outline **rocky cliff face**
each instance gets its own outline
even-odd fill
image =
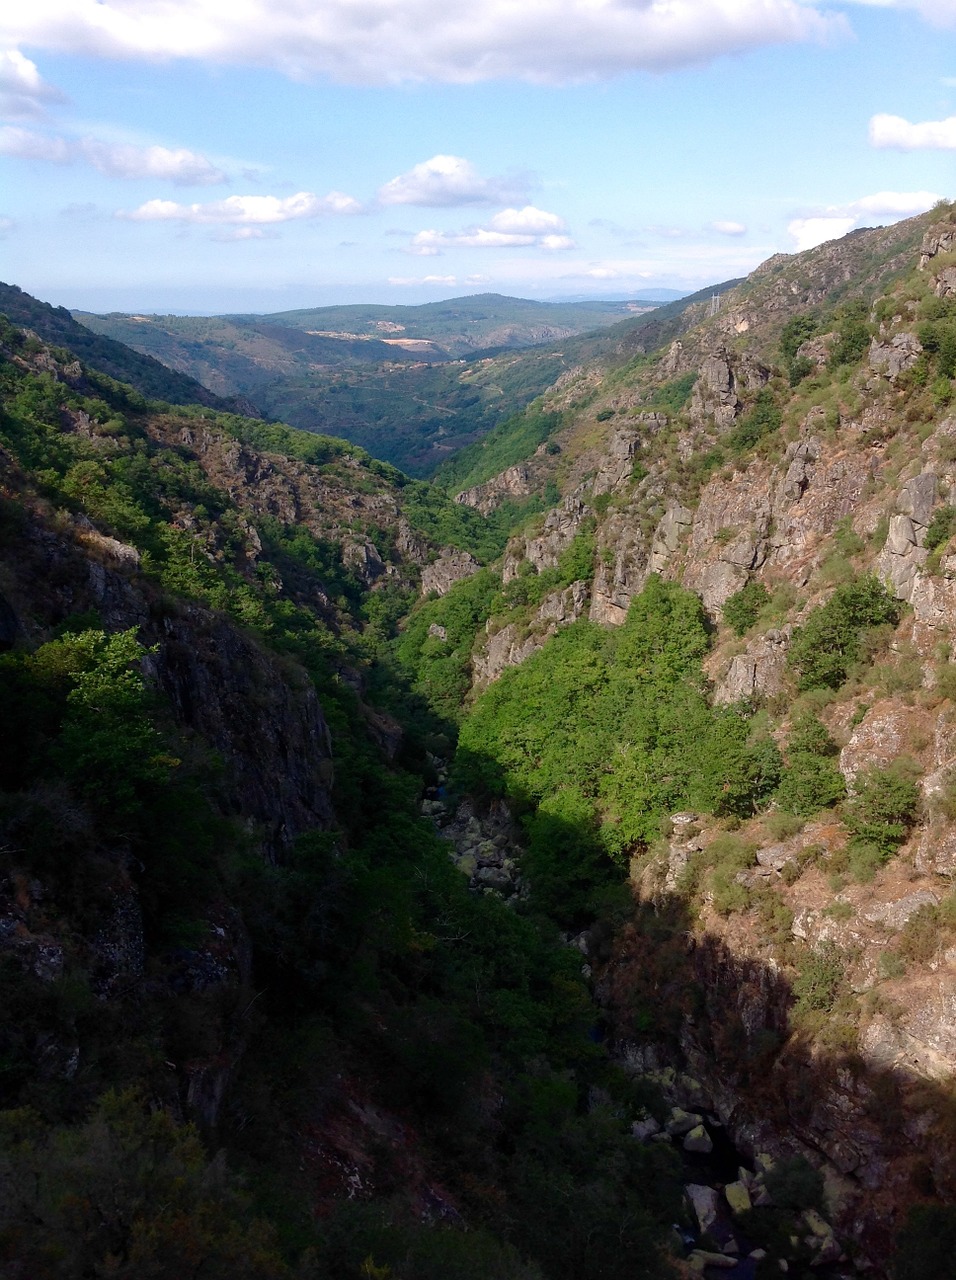
[[[535,458],[536,476],[559,476],[565,498],[539,527],[512,540],[502,566],[503,581],[552,568],[586,519],[596,524],[593,578],[547,598],[518,621],[491,619],[476,645],[472,669],[479,688],[541,648],[549,633],[586,615],[601,625],[618,625],[652,573],[697,593],[714,625],[716,642],[706,664],[716,703],[763,707],[785,747],[796,690],[788,656],[799,628],[838,585],[872,572],[907,609],[899,626],[872,636],[870,655],[840,692],[818,693],[817,711],[839,746],[838,765],[852,797],[870,770],[906,767],[919,779],[922,801],[900,851],[859,881],[845,872],[849,832],[839,818],[797,823],[798,833],[775,836],[755,819],[741,833],[749,852],[734,882],[749,895],[750,909],[686,901],[688,878],[720,826],[676,824],[667,852],[640,861],[635,871],[637,895],[659,912],[688,911],[682,934],[687,981],[703,1004],[687,1003],[671,1038],[633,1050],[676,1105],[711,1115],[729,1130],[744,1155],[801,1153],[825,1175],[830,1217],[880,1275],[905,1208],[921,1198],[956,1199],[950,1121],[956,1060],[956,933],[941,923],[953,900],[952,780],[956,774],[952,635],[956,630],[956,425],[953,371],[936,358],[955,285],[956,230],[928,218],[861,234],[797,257],[772,259],[632,383],[591,384],[571,423],[558,434],[561,458]],[[827,956],[839,958],[848,1003],[844,1012],[793,1022],[795,973]],[[624,1045],[634,1024],[634,965],[625,936],[599,973],[598,988]],[[766,605],[737,638],[723,619],[724,605],[749,584],[763,588]],[[803,367],[788,379],[778,343],[786,321],[809,314],[820,331],[794,348]],[[769,428],[747,435],[759,395],[771,396],[779,414]],[[694,387],[678,410],[655,407],[686,374]],[[848,332],[847,314],[862,317],[853,356],[836,365]],[[650,1000],[682,1008],[664,981]],[[589,385],[586,371],[565,377],[568,388]]]
[[[109,632],[136,628],[150,652],[146,669],[172,707],[180,726],[222,755],[226,807],[254,829],[271,856],[278,857],[304,831],[330,824],[333,744],[313,686],[291,665],[282,666],[225,616],[193,603],[171,612],[160,594],[139,572],[140,556],[134,547],[96,533],[83,519],[56,518],[39,500],[24,507],[26,517],[3,549],[5,605],[17,634],[38,638],[50,633],[68,617],[93,612]],[[6,458],[4,496],[20,498],[17,467]]]

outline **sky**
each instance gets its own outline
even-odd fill
[[[21,0],[0,10],[0,277],[53,304],[100,312],[182,313],[263,312],[347,302],[417,303],[485,291],[533,298],[631,296],[662,287],[688,292],[748,272],[773,253],[792,253],[860,227],[890,223],[956,196],[956,0],[458,0]]]

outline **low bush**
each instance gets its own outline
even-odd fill
[[[797,1012],[829,1012],[846,988],[846,957],[840,948],[831,942],[827,942],[806,956],[793,983],[793,991],[796,998]]]
[[[779,1162],[765,1174],[765,1183],[775,1205],[779,1208],[800,1211],[811,1209],[824,1211],[824,1185],[822,1175],[803,1157],[795,1156]]]
[[[788,763],[777,791],[777,803],[785,810],[804,818],[841,801],[846,795],[844,779],[833,758],[838,754],[838,747],[822,723],[812,713],[806,712],[795,720],[788,744]]]
[[[813,611],[804,625],[795,632],[787,663],[798,672],[798,688],[808,690],[818,687],[839,688],[847,678],[850,668],[865,653],[864,634],[867,629],[896,624],[901,616],[901,606],[874,576],[867,575],[837,588],[827,602]]]
[[[729,597],[722,609],[724,620],[738,636],[743,636],[755,623],[762,610],[770,604],[771,598],[770,594],[762,584],[752,578],[738,591]]]

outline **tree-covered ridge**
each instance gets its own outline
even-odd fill
[[[259,520],[254,539],[247,518],[182,448],[159,445],[154,409],[131,391],[86,372],[77,387],[30,371],[34,350],[7,331],[0,438],[4,461],[0,550],[5,565],[0,693],[7,715],[0,765],[0,915],[15,922],[17,943],[0,954],[5,1017],[0,1033],[0,1260],[9,1275],[40,1280],[96,1274],[178,1280],[189,1269],[268,1280],[368,1280],[368,1276],[596,1280],[626,1265],[649,1280],[670,1273],[661,1241],[680,1204],[672,1153],[639,1147],[628,1134],[643,1099],[590,1035],[595,1017],[579,965],[546,916],[472,893],[416,804],[440,723],[403,687],[388,641],[404,597],[368,588],[344,566],[339,549],[276,517]],[[312,828],[267,846],[227,776],[236,762],[183,721],[190,700],[274,734],[270,708],[300,706],[317,692],[332,744],[301,742],[335,809],[315,808]],[[448,1199],[448,1226],[424,1225],[386,1157],[357,1204],[327,1192],[317,1220],[302,1175],[303,1133],[357,1094],[365,1107],[400,1116],[408,1152]],[[295,451],[281,428],[208,414],[160,412],[162,421]],[[193,1084],[228,1065],[228,1102],[201,1135],[178,1121]],[[247,707],[229,690],[185,685],[192,648],[213,671],[211,647],[243,660]],[[392,482],[389,469],[311,437],[302,461],[379,486]],[[388,764],[376,734],[384,718],[376,688],[406,729]],[[418,499],[434,521],[452,505],[424,490]]]
[[[95,334],[76,321],[65,308],[56,308],[38,301],[15,286],[0,283],[0,314],[16,325],[28,328],[48,343],[68,348],[91,367],[110,377],[129,383],[144,396],[178,404],[202,403],[219,404],[220,400],[198,381],[169,367],[148,354],[142,354],[111,337]]]

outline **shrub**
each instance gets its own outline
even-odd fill
[[[778,1163],[765,1174],[765,1184],[774,1204],[780,1208],[799,1211],[813,1208],[819,1211],[824,1209],[824,1185],[822,1175],[802,1156],[795,1156]]]
[[[855,913],[852,905],[848,902],[844,900],[836,900],[827,906],[824,910],[823,914],[835,920],[842,922],[851,919]]]
[[[924,546],[931,551],[941,546],[951,538],[956,530],[956,507],[949,505],[944,505],[936,510],[933,515],[924,540]]]
[[[653,396],[653,404],[662,406],[675,414],[680,412],[690,399],[696,380],[696,373],[688,373],[659,387]]]
[[[904,841],[915,819],[921,792],[904,764],[898,761],[887,769],[872,769],[857,779],[855,797],[848,803],[845,818],[846,824],[855,836],[850,846],[865,844],[877,849],[884,860],[893,854]]]
[[[773,840],[780,841],[787,839],[799,833],[804,825],[803,821],[792,813],[780,810],[776,810],[765,815],[762,820],[764,828]]]
[[[798,672],[798,686],[802,691],[824,686],[836,690],[846,680],[850,666],[863,656],[863,634],[866,629],[899,622],[901,607],[874,576],[868,575],[837,588],[827,602],[813,611],[804,626],[795,632],[787,663]]]
[[[895,951],[884,951],[879,957],[878,971],[880,979],[885,980],[899,979],[906,974],[906,965],[902,957]]]
[[[934,904],[927,904],[912,915],[907,921],[903,929],[900,940],[900,954],[904,959],[917,963],[925,963],[933,958],[940,944],[943,932],[940,908]]]
[[[755,623],[762,609],[770,603],[771,598],[769,593],[763,585],[752,578],[738,591],[728,598],[722,609],[724,619],[738,636],[744,635]]]
[[[806,314],[792,317],[786,324],[781,332],[780,343],[781,351],[786,362],[791,365],[795,359],[800,346],[819,331],[819,323],[814,317]]]
[[[893,1280],[927,1280],[930,1276],[942,1280],[952,1280],[956,1273],[954,1262],[956,1255],[956,1206],[921,1204],[913,1207],[909,1212],[906,1223],[898,1238],[898,1251],[892,1267]]]
[[[797,1011],[829,1012],[845,989],[846,957],[839,947],[829,941],[808,955],[793,983],[793,990],[797,1000]]]
[[[830,368],[837,368],[842,365],[852,365],[861,360],[869,348],[870,332],[865,320],[865,311],[862,303],[849,306],[837,326],[837,340],[831,351],[828,363]]]
[[[838,752],[838,747],[822,723],[810,713],[805,713],[794,722],[788,745],[789,762],[777,791],[777,802],[785,810],[804,818],[837,803],[845,797],[845,786],[842,774],[832,759]]]
[[[728,437],[728,443],[732,451],[739,454],[751,448],[768,435],[778,430],[782,421],[781,411],[776,405],[772,391],[765,387],[760,390],[750,411],[740,419]]]

